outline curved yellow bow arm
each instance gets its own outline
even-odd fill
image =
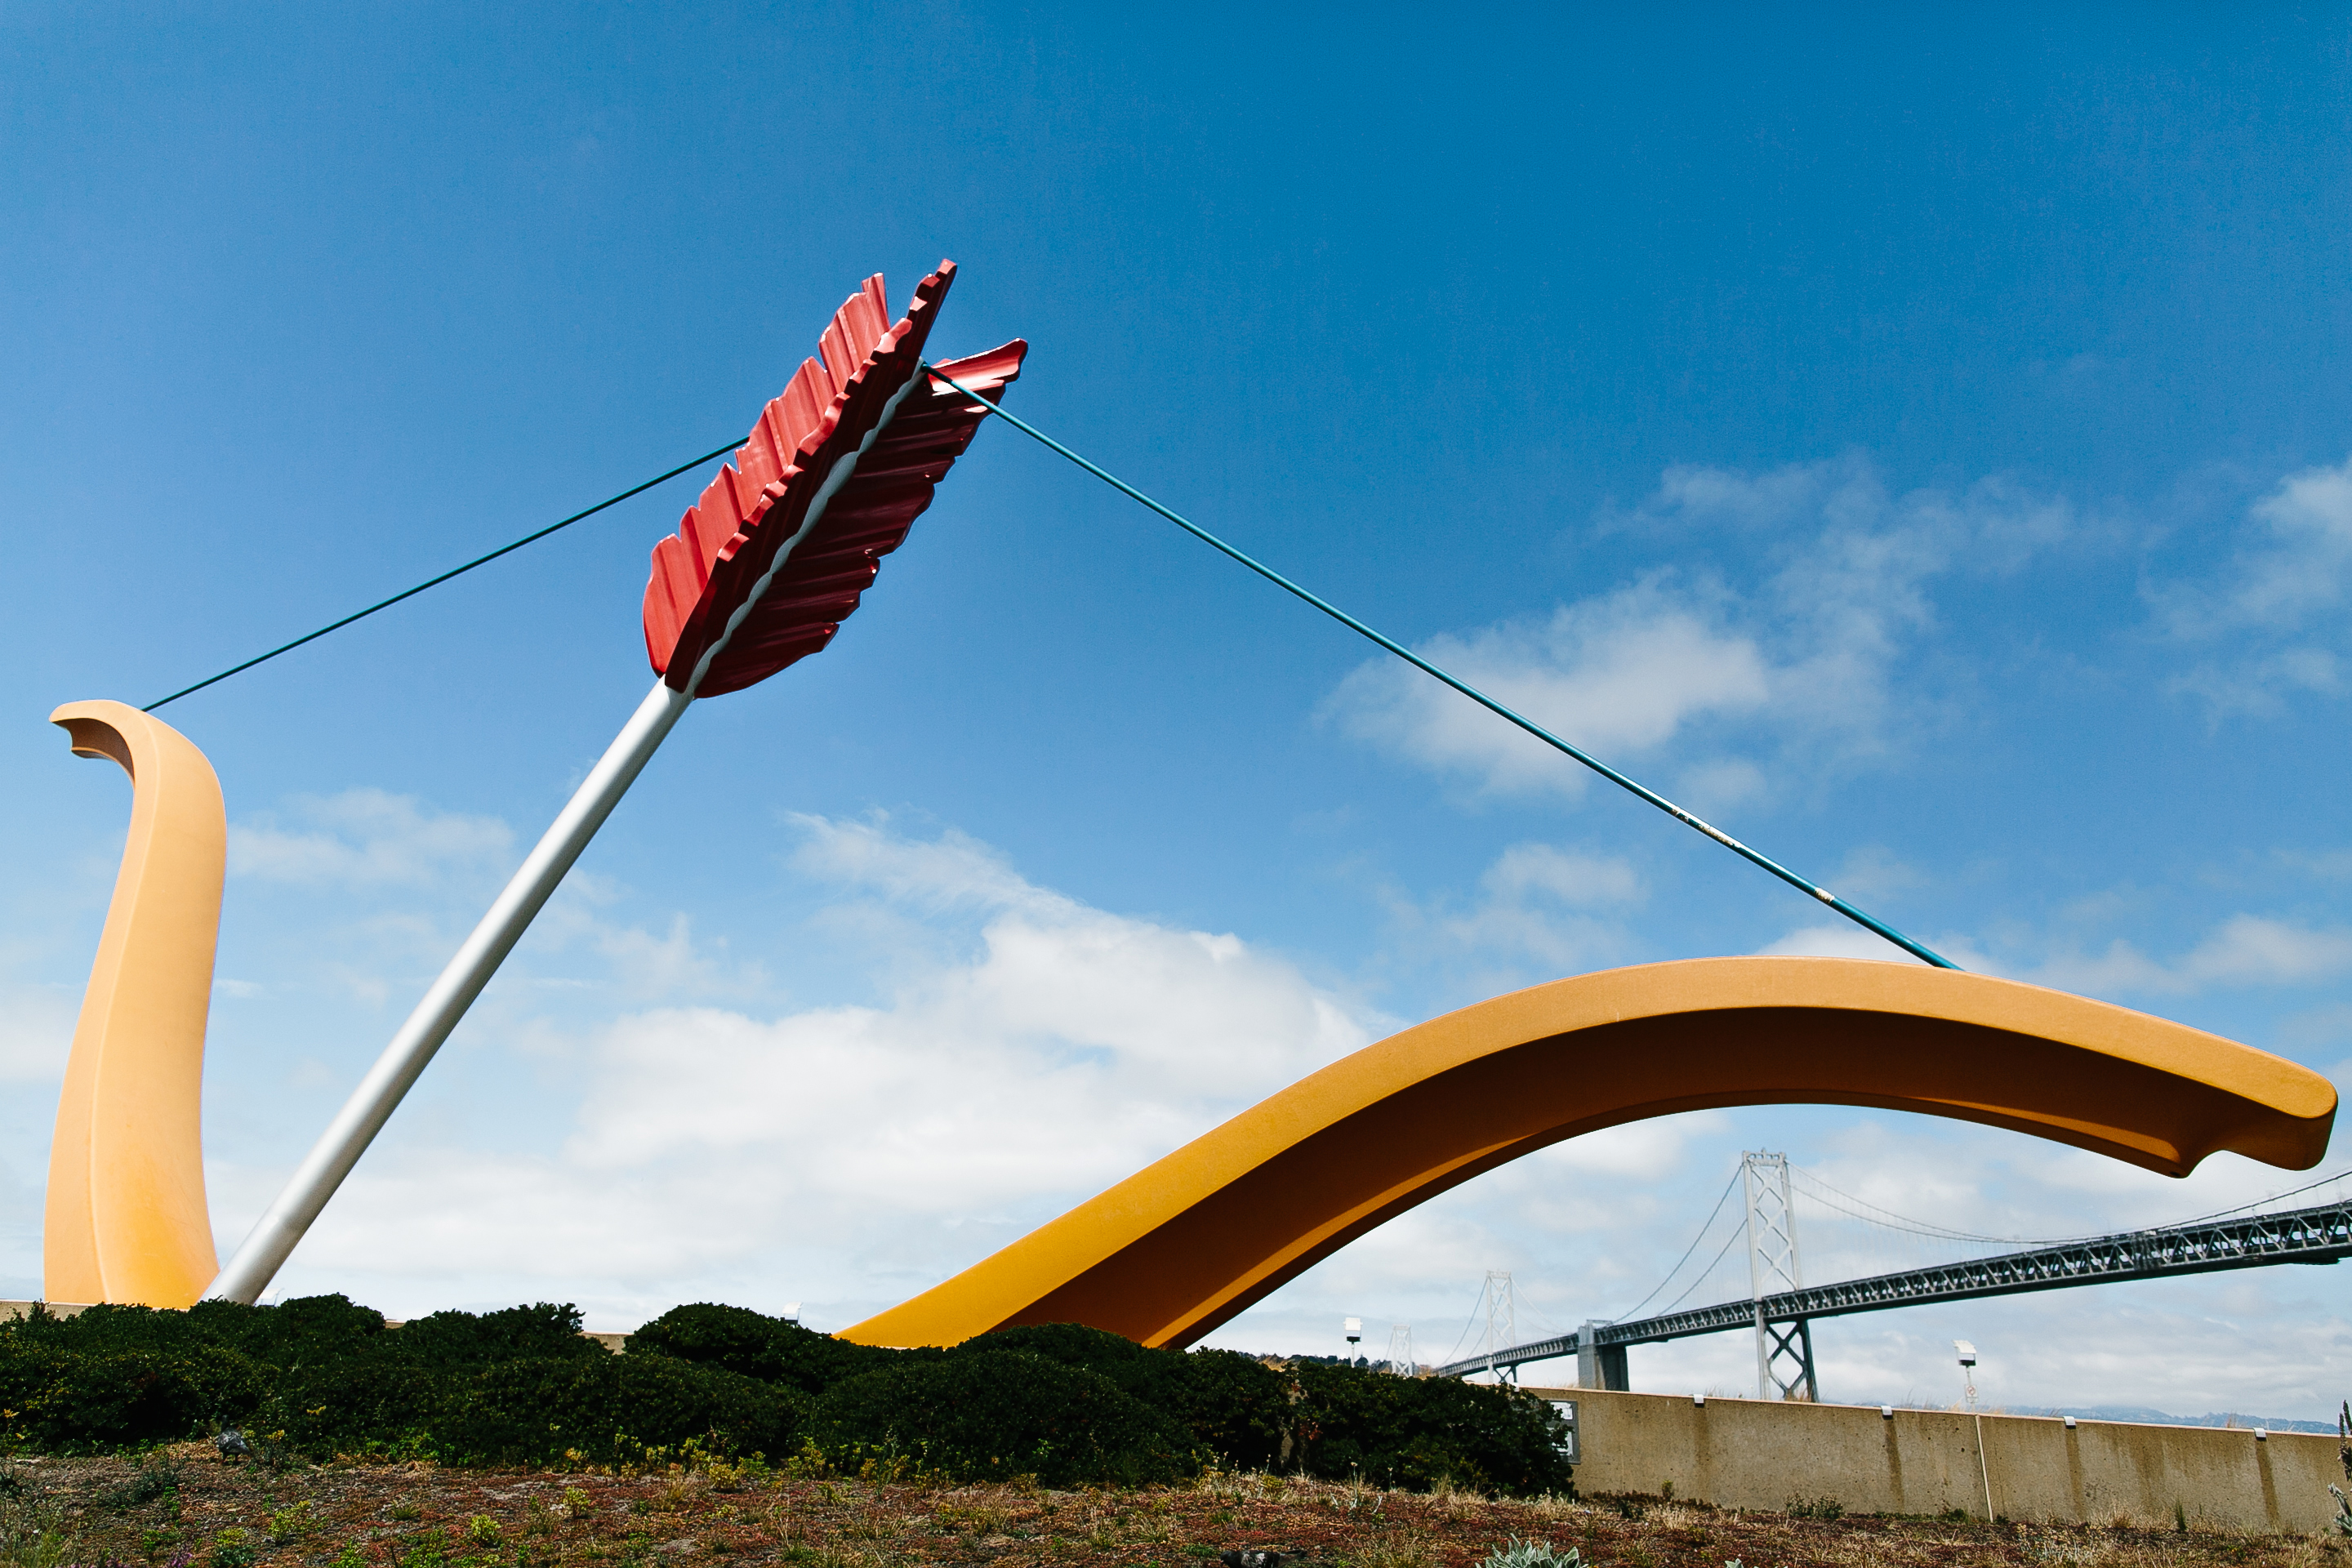
[[[1158,1346],[1190,1343],[1359,1236],[1452,1186],[1555,1142],[1612,1125],[1694,1109],[1776,1103],[1841,1103],[1922,1112],[2011,1128],[2179,1176],[2221,1148],[2289,1168],[2307,1168],[2325,1154],[2337,1100],[2332,1084],[2307,1068],[2210,1034],[2090,999],[1979,974],[1894,963],[1811,957],[1689,960],[1581,975],[1491,999],[1403,1031],[1309,1076],[931,1290],[843,1331],[846,1340],[885,1345],[952,1344],[1003,1326],[1079,1321]]]
[[[68,731],[76,755],[113,758],[131,777],[134,799],[126,847],[75,1035],[53,1142],[44,1230],[44,1295],[53,1301],[186,1307],[196,1300],[218,1268],[204,1187],[200,1124],[202,1064],[225,870],[226,825],[219,781],[202,752],[171,727],[127,704],[102,700],[67,704],[49,717]]]

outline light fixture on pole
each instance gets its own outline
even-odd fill
[[[1976,1394],[1973,1379],[1973,1370],[1978,1361],[1978,1352],[1973,1342],[1956,1339],[1953,1343],[1958,1363],[1963,1370],[1966,1385],[1967,1406],[1972,1416],[1988,1522],[1996,1518],[1988,1465],[1985,1456],[1981,1415],[1976,1409]]]

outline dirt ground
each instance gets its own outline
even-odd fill
[[[423,1464],[275,1468],[258,1458],[225,1462],[206,1445],[190,1443],[142,1458],[23,1459],[0,1464],[0,1568],[544,1568],[612,1562],[615,1568],[718,1568],[782,1563],[817,1568],[908,1568],[934,1563],[1009,1568],[1214,1568],[1228,1550],[1277,1550],[1286,1568],[1475,1568],[1491,1549],[1517,1537],[1579,1550],[1583,1563],[1641,1568],[1794,1568],[1801,1564],[2271,1565],[2283,1568],[2352,1568],[2352,1542],[2207,1532],[1720,1511],[1654,1500],[1493,1500],[1465,1494],[1419,1495],[1255,1476],[1212,1476],[1185,1488],[1065,1492],[943,1487],[707,1470],[636,1475],[445,1469]]]

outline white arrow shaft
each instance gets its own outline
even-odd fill
[[[257,1298],[499,967],[692,700],[659,680],[402,1026],[206,1293],[208,1297],[251,1303]]]
[[[685,710],[729,642],[769,589],[797,545],[809,537],[907,396],[925,380],[918,374],[895,392],[856,450],[838,458],[812,500],[800,529],[786,542],[698,662],[682,693],[660,679],[416,1007],[208,1290],[207,1297],[252,1303],[258,1298]]]

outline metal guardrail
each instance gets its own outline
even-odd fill
[[[1976,1260],[1855,1279],[1598,1327],[1592,1336],[1597,1346],[1626,1346],[1756,1326],[1760,1307],[1764,1321],[1783,1322],[1955,1300],[2285,1263],[2332,1264],[2352,1254],[2352,1200],[2315,1207],[2119,1234]],[[1456,1376],[1577,1354],[1581,1346],[1580,1331],[1447,1363],[1434,1374]]]

